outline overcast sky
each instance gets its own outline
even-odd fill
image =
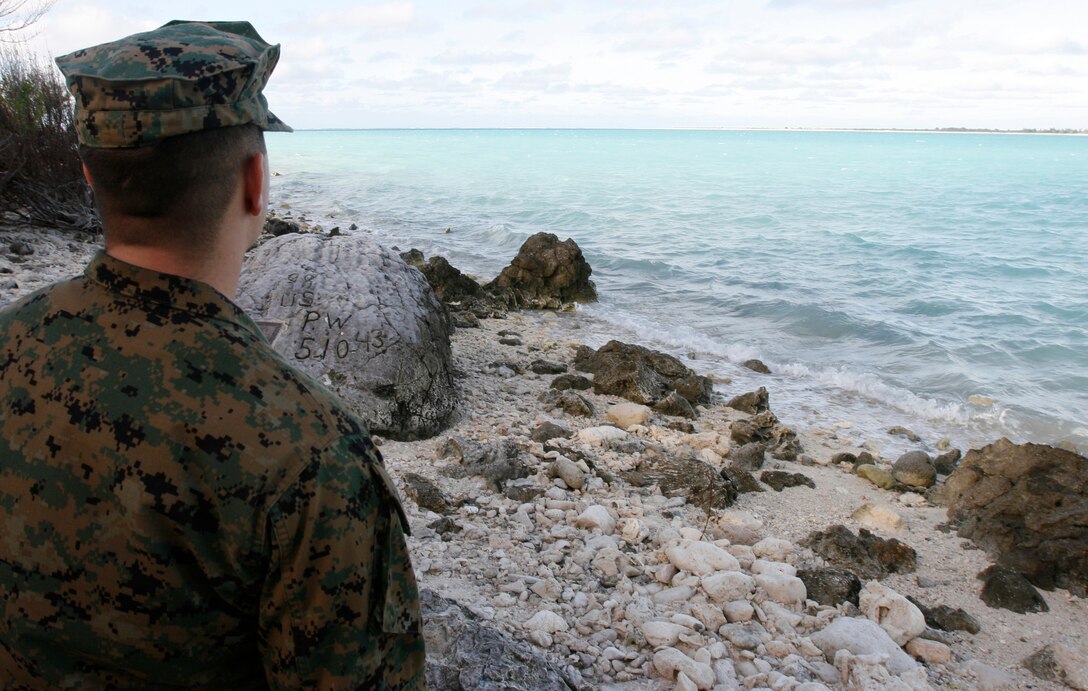
[[[164,14],[164,3],[129,0],[59,0],[40,23],[33,44],[40,52],[56,55],[158,26],[170,19],[249,19],[268,42],[283,44],[280,63],[266,91],[274,112],[297,128],[355,127],[881,127],[1088,128],[1088,0],[395,0],[388,2],[302,1],[187,2]]]

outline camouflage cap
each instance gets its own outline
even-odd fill
[[[269,111],[262,90],[279,59],[279,45],[271,45],[263,40],[249,22],[196,22],[175,20],[157,29],[71,53],[55,59],[76,99],[76,125],[80,144],[96,148],[129,148],[153,144],[165,138],[210,129],[253,123],[266,131],[293,131]]]

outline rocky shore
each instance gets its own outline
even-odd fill
[[[456,306],[450,346],[458,402],[442,433],[420,441],[379,440],[388,466],[400,487],[412,529],[410,546],[424,596],[432,689],[1035,689],[1088,688],[1088,603],[1085,596],[1085,474],[1088,460],[1069,451],[1000,444],[965,454],[950,449],[935,459],[923,449],[891,460],[840,442],[848,419],[824,429],[794,429],[773,414],[774,378],[757,391],[733,391],[727,382],[710,382],[671,356],[616,342],[595,350],[582,345],[574,315],[555,309],[519,310],[520,306],[556,307],[515,297],[498,306],[463,292],[439,298]],[[0,230],[0,304],[81,269],[95,242],[41,230]],[[451,275],[434,257],[422,264],[423,273]]]

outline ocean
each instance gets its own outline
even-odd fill
[[[574,317],[581,340],[595,348],[613,337],[670,352],[701,373],[732,381],[716,387],[726,397],[766,385],[774,412],[791,427],[834,430],[840,439],[860,445],[869,440],[890,457],[918,445],[886,433],[891,426],[906,426],[932,446],[944,438],[962,449],[1005,437],[1019,442],[1072,443],[1083,453],[1088,444],[1088,137],[888,132],[555,130],[353,130],[299,132],[267,137],[273,172],[272,202],[325,227],[356,225],[388,244],[444,256],[464,272],[489,280],[507,264],[525,239],[540,230],[575,239],[592,267],[600,302],[579,307]],[[773,374],[759,375],[740,365],[749,358],[761,358]]]

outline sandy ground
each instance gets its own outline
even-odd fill
[[[690,528],[703,532],[717,518],[679,500],[667,500],[655,491],[593,481],[580,490],[568,490],[549,475],[550,459],[528,435],[540,421],[551,420],[573,431],[607,423],[606,410],[620,399],[581,392],[596,406],[593,418],[573,417],[549,408],[539,400],[553,376],[529,373],[528,363],[539,358],[569,364],[580,341],[575,319],[563,314],[531,311],[502,320],[484,320],[480,329],[459,329],[452,340],[462,399],[454,426],[435,439],[409,443],[383,441],[381,448],[392,474],[401,483],[408,472],[433,480],[452,501],[471,499],[448,513],[461,532],[444,535],[429,527],[440,517],[404,499],[414,534],[409,543],[421,584],[462,603],[515,637],[529,640],[525,622],[542,609],[553,609],[572,621],[654,591],[653,579],[622,579],[615,592],[600,584],[595,592],[582,592],[589,581],[569,556],[593,541],[569,527],[570,517],[591,505],[607,506],[619,516],[637,516],[652,538],[628,549],[645,575],[660,566],[661,555],[651,536]],[[927,503],[907,507],[896,493],[881,490],[843,468],[824,465],[837,451],[854,450],[841,444],[833,429],[798,430],[811,465],[770,461],[766,467],[801,472],[815,481],[816,489],[801,487],[745,494],[726,513],[758,520],[760,535],[798,542],[812,532],[839,523],[858,530],[850,515],[863,504],[876,503],[902,516],[903,528],[873,531],[886,537],[896,537],[918,551],[918,572],[887,577],[883,584],[929,604],[964,608],[982,624],[980,634],[950,633],[952,661],[928,667],[929,683],[937,688],[983,688],[972,662],[977,661],[1008,674],[1006,688],[1049,689],[1063,687],[1039,680],[1021,666],[1020,661],[1049,642],[1061,642],[1083,652],[1088,638],[1088,603],[1063,591],[1043,592],[1050,612],[1022,615],[987,607],[977,596],[981,586],[975,575],[992,562],[969,542],[937,527],[947,519],[944,510]],[[0,304],[78,272],[97,247],[95,238],[70,236],[48,230],[0,228]],[[446,471],[452,462],[441,455],[446,439],[455,435],[482,442],[506,436],[515,440],[536,472],[527,482],[552,489],[539,501],[533,529],[517,523],[519,506],[477,477],[451,478]],[[589,672],[584,678],[590,688],[675,688],[676,683],[637,674],[640,665],[646,670],[653,650],[633,646],[623,669],[637,672],[602,675],[588,656],[601,649],[571,641],[580,637],[575,628],[558,635],[548,654]],[[728,438],[728,425],[737,413],[718,402],[706,408],[695,424],[698,432],[719,432]],[[543,598],[519,586],[551,578],[558,582],[559,593]],[[517,331],[522,346],[500,345],[501,330]],[[820,560],[798,547],[791,562]],[[34,253],[12,253],[12,243],[26,243]],[[521,375],[493,363],[514,363],[527,370]],[[625,462],[613,453],[608,464]],[[725,390],[725,398],[743,392]]]

